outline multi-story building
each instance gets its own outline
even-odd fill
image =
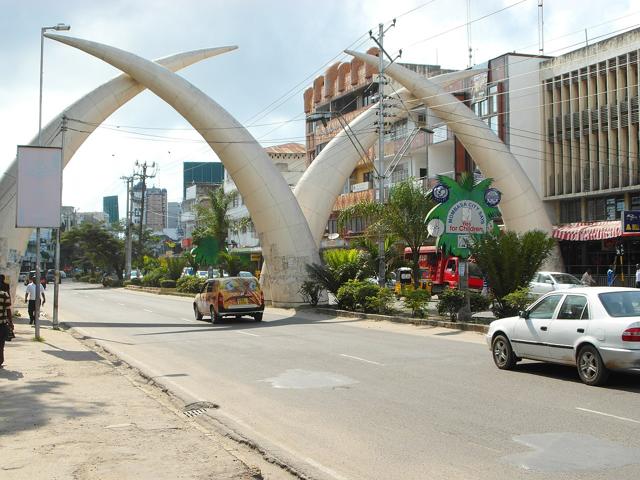
[[[118,198],[117,194],[112,196],[107,196],[103,197],[103,210],[108,216],[108,223],[117,223],[119,220],[119,211]]]
[[[160,232],[167,227],[167,189],[152,187],[145,190],[144,224],[154,232]]]
[[[311,163],[333,137],[339,133],[346,125],[376,102],[378,97],[377,70],[357,59],[344,63],[337,63],[329,67],[324,74],[315,79],[313,85],[304,91],[304,109],[307,117],[306,130],[306,149],[307,163]],[[430,135],[425,128],[437,123],[437,118],[429,116],[422,106],[403,119],[395,122],[385,131],[384,162],[387,179],[385,189],[409,177],[427,179],[444,170],[454,174],[453,140],[445,126],[440,126]],[[328,223],[326,235],[338,233],[347,238],[361,234],[367,224],[362,219],[353,219],[344,231],[338,232],[337,217],[340,210],[360,201],[374,198],[375,165],[377,165],[377,148],[370,148],[362,158],[345,184],[343,193],[338,199]],[[437,65],[403,64],[402,65],[426,77],[452,72]],[[323,246],[334,246],[343,244],[342,240],[323,240]],[[402,87],[391,81],[391,89],[397,91]],[[377,55],[378,48],[370,48],[367,53]],[[433,163],[438,165],[434,172],[428,168]],[[331,113],[330,118],[322,117],[321,113]]]
[[[602,276],[613,262],[624,263],[624,275],[634,281],[635,264],[640,262],[640,243],[637,231],[623,232],[621,220],[624,211],[631,211],[633,215],[640,215],[639,113],[639,75],[638,53],[640,49],[640,29],[636,29],[542,62],[538,76],[543,98],[542,134],[538,146],[544,155],[541,163],[542,191],[545,202],[556,212],[558,225],[553,235],[559,239],[564,261],[570,272],[581,273],[587,268]],[[616,251],[624,254],[621,259],[616,256]]]
[[[206,185],[221,185],[224,180],[224,166],[219,162],[183,162],[183,199],[186,198],[186,189],[190,186],[195,184]]]
[[[167,228],[178,229],[180,225],[180,215],[182,210],[181,207],[181,202],[167,202]]]

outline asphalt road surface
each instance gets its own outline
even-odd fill
[[[480,335],[449,330],[348,319],[276,309],[267,311],[261,324],[250,319],[226,320],[220,325],[194,319],[190,298],[169,297],[114,289],[88,289],[86,284],[64,283],[61,292],[61,318],[187,399],[214,402],[220,408],[208,412],[307,476],[319,479],[617,479],[640,479],[640,376],[614,374],[607,389],[581,385],[573,368],[523,361],[515,371],[507,372],[497,370]]]

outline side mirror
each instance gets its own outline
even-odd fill
[[[524,319],[528,319],[529,317],[529,311],[525,310],[519,312],[519,317],[523,318]]]

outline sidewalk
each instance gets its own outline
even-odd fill
[[[232,479],[243,480],[263,478],[257,469],[249,467],[235,456],[223,435],[210,433],[195,420],[186,416],[179,405],[156,387],[150,385],[132,369],[87,348],[69,332],[52,330],[46,320],[41,331],[44,342],[33,342],[34,330],[28,324],[25,309],[19,309],[23,317],[16,320],[16,338],[5,346],[5,368],[0,370],[0,476],[3,480],[78,479],[112,480],[135,479]]]

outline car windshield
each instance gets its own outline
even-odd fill
[[[550,275],[552,276],[556,283],[563,284],[567,284],[580,285],[581,283],[577,278],[572,275],[568,274],[554,274]]]
[[[604,307],[609,315],[613,317],[633,317],[640,316],[640,291],[617,291],[619,292],[603,293],[598,295]]]

